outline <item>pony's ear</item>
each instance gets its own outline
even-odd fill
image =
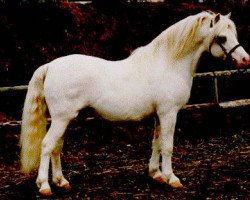
[[[209,17],[206,16],[204,16],[200,18],[200,22],[202,23]]]
[[[198,19],[197,17],[197,21],[199,24],[203,24],[207,19],[208,21],[209,17],[205,15],[201,16],[200,15]]]
[[[219,12],[215,17],[214,21],[215,25],[220,19],[220,15],[221,16]]]
[[[226,15],[224,16],[227,17],[229,20],[231,17],[231,12],[230,12]]]
[[[213,20],[211,20],[210,23],[210,28],[214,27],[213,26]]]
[[[210,24],[210,28],[211,28],[219,21],[221,16],[219,12],[217,15],[216,13],[216,15],[212,20],[211,18]]]

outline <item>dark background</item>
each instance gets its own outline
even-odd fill
[[[36,68],[58,57],[76,53],[96,56],[111,60],[116,60],[126,58],[136,48],[148,43],[164,30],[174,23],[187,16],[208,9],[225,14],[232,11],[232,19],[236,23],[238,30],[240,43],[249,51],[249,3],[243,3],[243,1],[228,1],[224,0],[210,1],[201,4],[196,1],[180,1],[166,0],[165,3],[137,3],[137,1],[130,3],[123,0],[94,0],[92,4],[82,5],[65,1],[46,1],[46,3],[39,3],[39,1],[12,0],[10,1],[0,1],[0,86],[9,86],[14,85],[27,84]],[[232,69],[232,66],[226,66],[223,62],[213,59],[208,55],[203,56],[198,71],[209,71],[227,69]]]

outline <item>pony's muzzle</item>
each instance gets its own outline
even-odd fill
[[[243,57],[240,61],[237,61],[236,66],[237,68],[246,67],[250,65],[250,61],[249,54],[247,57]]]
[[[250,65],[250,57],[245,51],[243,48],[239,48],[239,51],[237,51],[233,52],[231,56],[232,56],[232,60],[234,64],[236,67],[237,68],[245,67]]]
[[[247,56],[242,58],[241,65],[244,66],[249,66],[250,64],[250,56],[249,55]]]

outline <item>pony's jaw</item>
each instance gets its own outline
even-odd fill
[[[233,61],[232,62],[231,64],[237,68],[239,68],[250,65],[250,57],[248,53],[246,52],[242,46],[239,47],[234,50],[229,57],[231,57],[229,61]],[[226,61],[227,59],[227,54],[224,54],[226,53],[222,51],[221,47],[217,44],[213,44],[211,47],[210,52],[211,53],[213,57],[220,58]],[[226,50],[228,51],[228,47]],[[237,41],[236,45],[238,43]]]
[[[234,52],[233,52],[231,56],[232,56],[232,58],[235,62],[237,68],[239,68],[250,65],[250,58],[246,51],[242,48],[244,47],[240,47]]]

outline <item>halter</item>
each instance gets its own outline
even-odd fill
[[[212,42],[209,46],[209,51],[212,55],[211,50],[211,48],[213,44],[214,43],[218,44],[224,53],[225,53],[226,57],[226,61],[228,61],[232,60],[232,56],[231,55],[237,48],[241,46],[240,44],[235,45],[228,53],[226,49],[222,44],[223,43],[219,41],[217,36],[214,40],[214,42]]]

